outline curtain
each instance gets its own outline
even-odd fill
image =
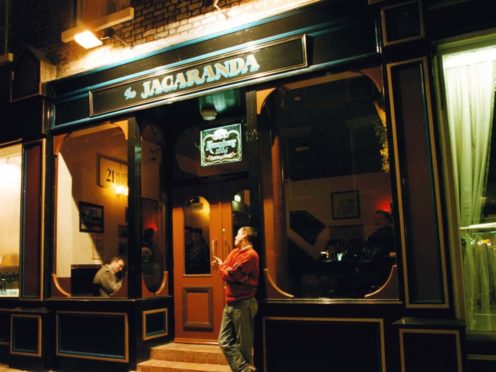
[[[444,56],[443,61],[448,119],[454,170],[454,183],[464,244],[463,261],[465,296],[469,331],[496,331],[496,281],[493,275],[496,256],[488,251],[493,252],[491,242],[487,237],[475,234],[468,226],[481,223],[481,211],[487,180],[493,119],[496,47],[492,47]]]

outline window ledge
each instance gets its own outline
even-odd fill
[[[460,230],[492,230],[496,229],[496,222],[492,222],[490,223],[485,223],[469,225],[469,226],[460,227]]]
[[[61,33],[61,38],[63,42],[69,42],[73,40],[75,35],[85,29],[89,28],[94,31],[99,31],[130,20],[134,18],[134,7],[129,7],[113,13],[107,15],[103,17],[87,23],[79,25],[73,28],[66,30]]]
[[[13,62],[14,57],[13,53],[7,53],[5,54],[1,54],[0,57],[0,66],[2,66],[10,63]]]

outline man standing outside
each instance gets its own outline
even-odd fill
[[[235,238],[235,247],[228,255],[224,261],[213,255],[212,267],[219,270],[220,276],[225,283],[226,305],[224,309],[219,337],[220,346],[233,372],[246,372],[255,371],[252,354],[254,335],[254,318],[259,308],[255,298],[259,277],[259,256],[252,246],[257,234],[256,230],[250,226],[246,226],[239,229]]]
[[[92,282],[97,286],[99,291],[99,295],[103,297],[107,297],[116,292],[120,288],[122,284],[122,280],[118,280],[117,274],[121,272],[125,265],[123,259],[119,257],[113,257],[109,264],[103,265],[99,271],[96,274]]]

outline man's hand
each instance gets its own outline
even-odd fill
[[[213,260],[211,262],[212,269],[216,270],[217,268],[218,270],[219,265],[223,264],[223,261],[218,257],[214,255],[213,258]]]

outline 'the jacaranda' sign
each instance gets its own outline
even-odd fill
[[[169,99],[196,91],[261,77],[271,74],[307,66],[305,35],[259,45],[206,60],[201,63],[190,64],[179,68],[163,70],[132,81],[95,90],[90,92],[90,112],[92,116],[156,101]]]

